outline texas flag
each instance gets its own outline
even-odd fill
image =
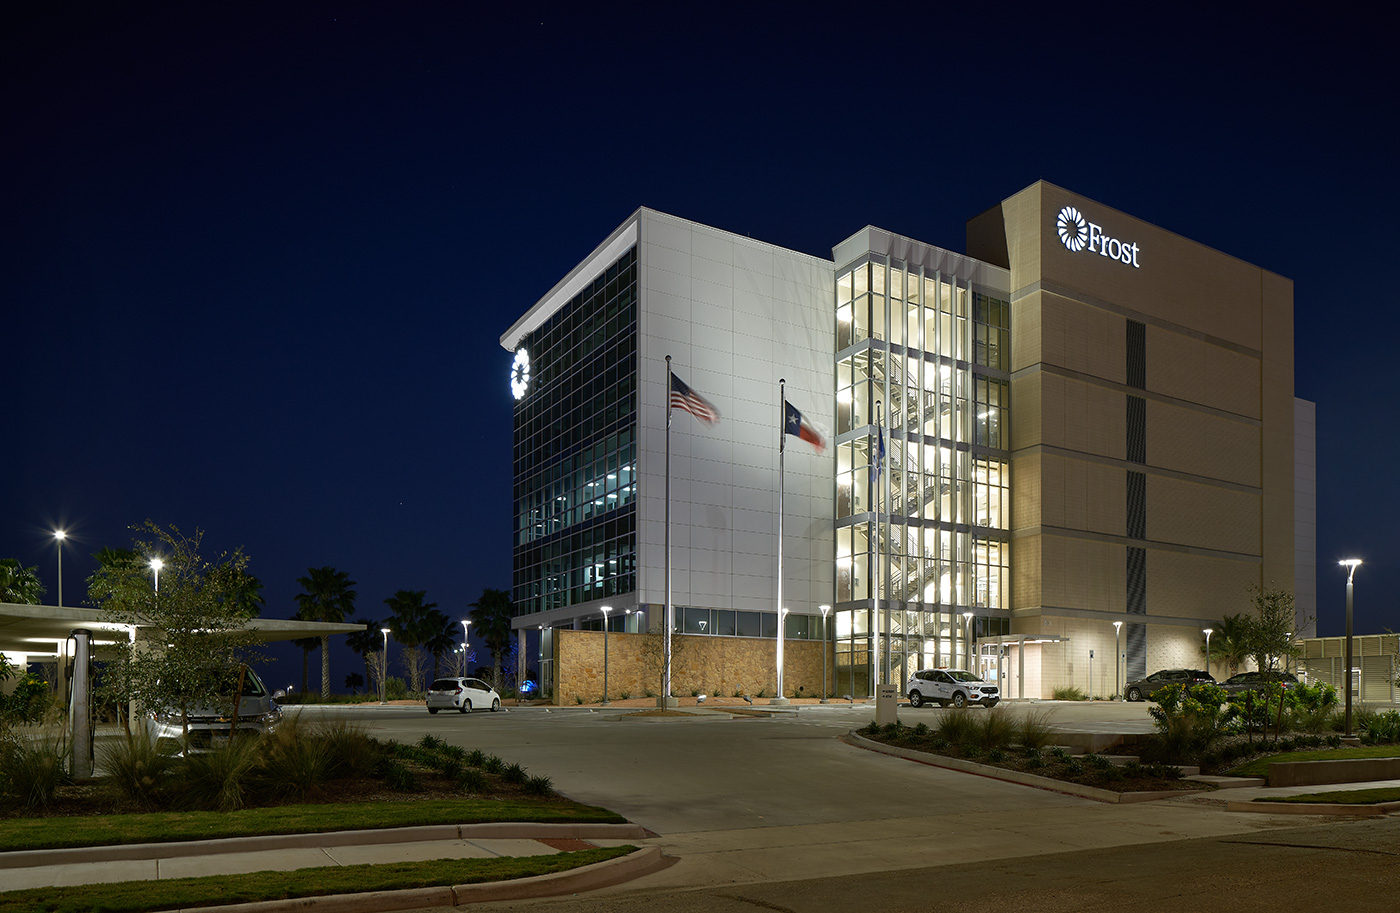
[[[784,429],[785,433],[797,436],[813,445],[818,453],[822,453],[826,445],[826,440],[823,434],[798,410],[790,403],[784,400]]]

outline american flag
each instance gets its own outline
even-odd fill
[[[720,414],[713,404],[686,384],[674,372],[670,373],[670,407],[687,411],[703,423],[711,426],[719,422]]]

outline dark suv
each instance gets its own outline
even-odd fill
[[[1276,683],[1285,689],[1298,685],[1297,677],[1293,673],[1275,670],[1271,672],[1256,671],[1242,672],[1235,675],[1220,684],[1231,695],[1240,694],[1247,691],[1264,691],[1269,683]]]
[[[1127,701],[1140,701],[1145,698],[1150,700],[1153,693],[1167,685],[1178,684],[1188,687],[1203,683],[1215,683],[1215,679],[1207,671],[1188,669],[1174,669],[1158,671],[1141,680],[1130,682],[1125,686],[1124,695]]]

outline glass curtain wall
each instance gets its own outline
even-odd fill
[[[514,455],[515,547],[512,597],[517,615],[538,613],[635,591],[636,488],[637,254],[633,247],[592,281],[524,341],[534,376],[515,410]]]
[[[903,690],[909,673],[923,667],[965,665],[967,636],[1009,629],[1009,476],[1007,456],[1009,421],[1009,305],[976,290],[966,279],[874,254],[836,272],[837,406],[835,689],[840,694],[871,695],[889,663],[891,680]],[[877,475],[872,464],[877,428],[884,429],[884,470]]]

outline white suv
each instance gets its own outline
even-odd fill
[[[934,702],[942,706],[952,705],[959,708],[971,703],[978,703],[990,708],[995,706],[1000,699],[998,686],[987,683],[971,673],[963,670],[934,669],[917,671],[910,679],[908,685],[908,697],[912,707],[919,708],[926,702]]]

